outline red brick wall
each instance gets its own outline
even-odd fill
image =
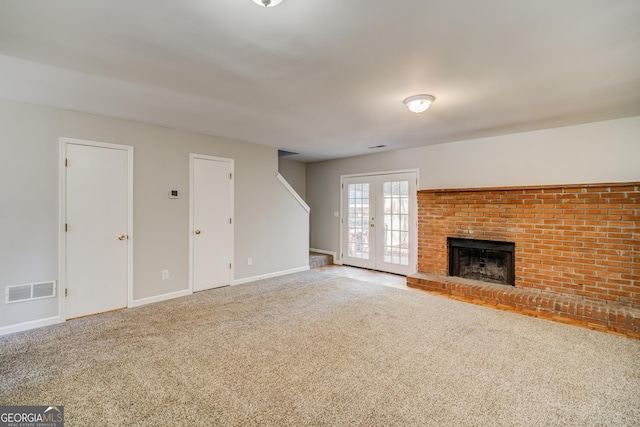
[[[418,240],[418,272],[447,276],[448,270],[447,237],[455,237],[515,242],[516,287],[531,287],[559,293],[617,302],[631,307],[640,308],[640,183],[557,186],[485,189],[423,190],[418,192],[419,235]]]

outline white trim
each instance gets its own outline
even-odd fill
[[[279,180],[283,185],[300,204],[305,210],[308,213],[310,213],[310,208],[308,205],[299,195],[280,173],[276,174]]]
[[[47,326],[60,323],[62,322],[60,316],[55,316],[53,317],[45,318],[2,327],[0,327],[0,336],[24,331]]]
[[[132,305],[129,307],[137,307],[149,304],[163,301],[181,297],[191,295],[192,291],[190,289],[182,290],[160,295],[138,299],[133,301]]]
[[[387,171],[373,172],[360,173],[350,174],[341,175],[341,185],[343,178],[364,177],[368,176],[385,175],[399,174],[410,173],[416,173],[417,175],[418,182],[416,186],[417,190],[419,187],[419,171],[418,167],[413,169],[407,169]]]
[[[67,157],[67,145],[72,144],[120,150],[126,151],[128,155],[128,231],[127,229],[128,263],[127,286],[128,287],[127,306],[131,307],[133,303],[133,242],[134,238],[133,225],[133,146],[93,141],[64,137],[59,137],[60,148],[59,153],[59,231],[59,274],[60,274],[58,291],[59,299],[59,317],[65,320],[66,310],[66,306],[64,294],[67,285],[66,280],[66,234],[65,230],[66,216],[66,203],[67,199],[66,188],[66,172],[65,161]]]
[[[342,262],[337,260],[337,253],[332,251],[324,250],[313,248],[309,248],[309,252],[314,252],[322,254],[331,255],[333,258],[334,264],[341,265],[342,265]]]
[[[60,137],[59,144],[59,201],[58,199],[59,207],[58,219],[59,227],[59,250],[58,254],[59,274],[58,299],[59,297],[58,308],[59,319],[63,319],[66,311],[66,307],[64,293],[64,289],[66,289],[66,235],[65,231],[66,213],[66,167],[65,163],[66,155],[66,141]]]
[[[334,263],[339,265],[343,265],[342,257],[343,251],[343,226],[344,218],[343,212],[344,180],[345,176],[341,176],[340,179],[339,204],[339,242],[338,253],[341,256],[334,257]]]
[[[286,275],[310,270],[310,268],[307,264],[307,266],[290,269],[277,272],[269,273],[262,275],[254,276],[242,279],[234,280],[233,285],[238,285],[256,281],[264,279],[272,278]]]
[[[234,250],[235,236],[235,214],[234,209],[235,201],[234,197],[235,183],[234,159],[191,153],[189,155],[189,227],[188,231],[189,239],[189,268],[188,291],[193,294],[193,269],[194,265],[193,252],[193,239],[194,231],[193,216],[194,212],[193,205],[194,201],[193,196],[194,159],[199,159],[216,161],[229,163],[229,169],[231,174],[230,183],[230,212],[232,224],[230,242],[230,256],[231,268],[229,274],[229,283],[233,284],[235,272],[235,254]]]

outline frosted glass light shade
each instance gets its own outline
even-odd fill
[[[255,3],[261,6],[266,7],[273,7],[281,3],[283,1],[281,0],[253,0]]]
[[[415,113],[421,113],[427,110],[430,106],[433,101],[435,101],[435,97],[431,95],[417,95],[406,98],[403,102],[407,106],[409,110]]]

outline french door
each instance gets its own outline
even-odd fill
[[[343,177],[342,182],[342,264],[399,274],[408,275],[416,271],[417,258],[416,254],[417,240],[416,236],[417,206],[417,172],[405,172],[375,175]]]

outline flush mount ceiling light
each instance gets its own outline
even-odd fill
[[[435,97],[431,95],[417,95],[406,98],[403,102],[407,107],[411,111],[415,113],[421,113],[427,110],[431,104],[435,101]]]
[[[261,6],[266,7],[272,7],[276,6],[282,2],[282,0],[253,0],[255,3]]]

